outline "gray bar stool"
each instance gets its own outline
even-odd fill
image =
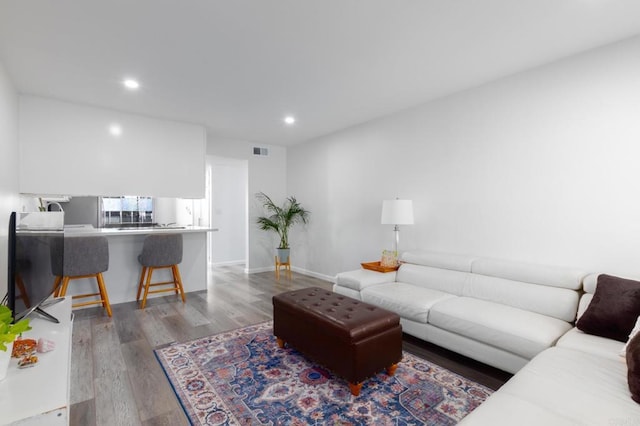
[[[183,241],[182,234],[153,234],[146,237],[144,241],[142,253],[138,256],[138,260],[142,267],[137,294],[136,300],[139,301],[143,286],[144,288],[144,293],[141,304],[141,309],[145,309],[148,294],[167,292],[174,292],[181,295],[183,303],[185,302],[185,295],[179,271],[178,264],[181,263],[183,254]],[[166,269],[170,267],[172,274],[172,281],[166,281],[153,283],[151,280],[153,271],[157,269]],[[171,285],[171,287],[154,290],[150,291],[150,287],[161,286]]]
[[[100,299],[73,304],[73,308],[97,304],[101,304],[105,309],[109,317],[113,316],[102,273],[108,270],[109,260],[109,250],[107,237],[102,236],[86,236],[82,237],[67,237],[59,239],[60,243],[52,245],[52,257],[58,258],[63,255],[63,262],[52,261],[52,272],[56,276],[54,284],[54,295],[62,297],[66,295],[70,280],[86,278],[96,278],[99,293],[73,295],[73,300],[78,299],[98,296]]]

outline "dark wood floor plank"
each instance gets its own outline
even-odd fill
[[[155,315],[153,307],[149,307],[143,310],[141,309],[136,309],[135,314],[147,340],[152,347],[164,346],[175,341],[175,337],[167,329],[162,322],[159,316]]]
[[[190,425],[188,421],[182,410],[176,411],[163,415],[159,416],[143,421],[142,426],[185,426]]]
[[[80,426],[95,426],[96,424],[95,399],[90,399],[78,403],[72,404],[70,409],[69,418],[69,425],[73,426],[77,425]]]
[[[117,304],[112,307],[113,314],[118,320],[114,321],[120,342],[125,343],[132,341],[136,341],[144,338],[143,330],[139,321],[135,313],[137,307],[136,302],[131,302],[127,303]]]
[[[96,398],[95,397],[96,416],[96,425],[111,425],[136,426],[141,424],[139,416],[139,408],[136,403],[130,384],[128,375],[126,371],[114,371],[109,377],[95,378]]]
[[[119,338],[116,328],[115,321],[107,322],[97,321],[93,318],[92,323],[94,376],[95,379],[102,378],[108,379],[117,373],[126,371],[126,366],[122,356]]]
[[[94,375],[93,358],[92,335],[92,322],[90,318],[81,319],[77,318],[74,321],[72,331],[72,344],[70,380],[70,404],[74,404],[93,399],[94,394],[93,373]]]
[[[208,324],[211,322],[198,310],[194,307],[192,302],[190,299],[188,303],[179,304],[174,304],[174,308],[191,326],[196,327]],[[196,300],[201,300],[201,299],[196,296]]]
[[[153,352],[152,348],[146,340],[137,340],[122,345],[123,357],[126,363],[131,386],[140,418],[143,421],[181,409],[165,375]]]

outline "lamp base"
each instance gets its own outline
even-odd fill
[[[398,255],[399,239],[399,226],[397,225],[394,226],[395,239],[394,250],[396,253],[396,255]]]

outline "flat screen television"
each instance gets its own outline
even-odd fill
[[[58,270],[62,269],[64,241],[64,232],[60,230],[17,231],[16,213],[14,212],[10,215],[8,234],[8,284],[7,305],[13,312],[14,320],[18,320],[36,312],[52,322],[59,322],[56,318],[47,313],[44,308],[57,301],[46,300],[53,294],[55,277],[52,272],[54,264],[60,265]]]
[[[11,212],[8,227],[8,247],[7,254],[8,252],[7,271],[8,272],[7,279],[7,295],[4,300],[15,317],[15,275],[16,261],[15,257],[16,243],[16,212]]]

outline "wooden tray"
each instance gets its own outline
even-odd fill
[[[379,272],[384,272],[382,273],[391,272],[398,270],[399,266],[391,267],[385,267],[381,266],[381,261],[376,261],[378,262],[371,262],[361,263],[362,268]]]

